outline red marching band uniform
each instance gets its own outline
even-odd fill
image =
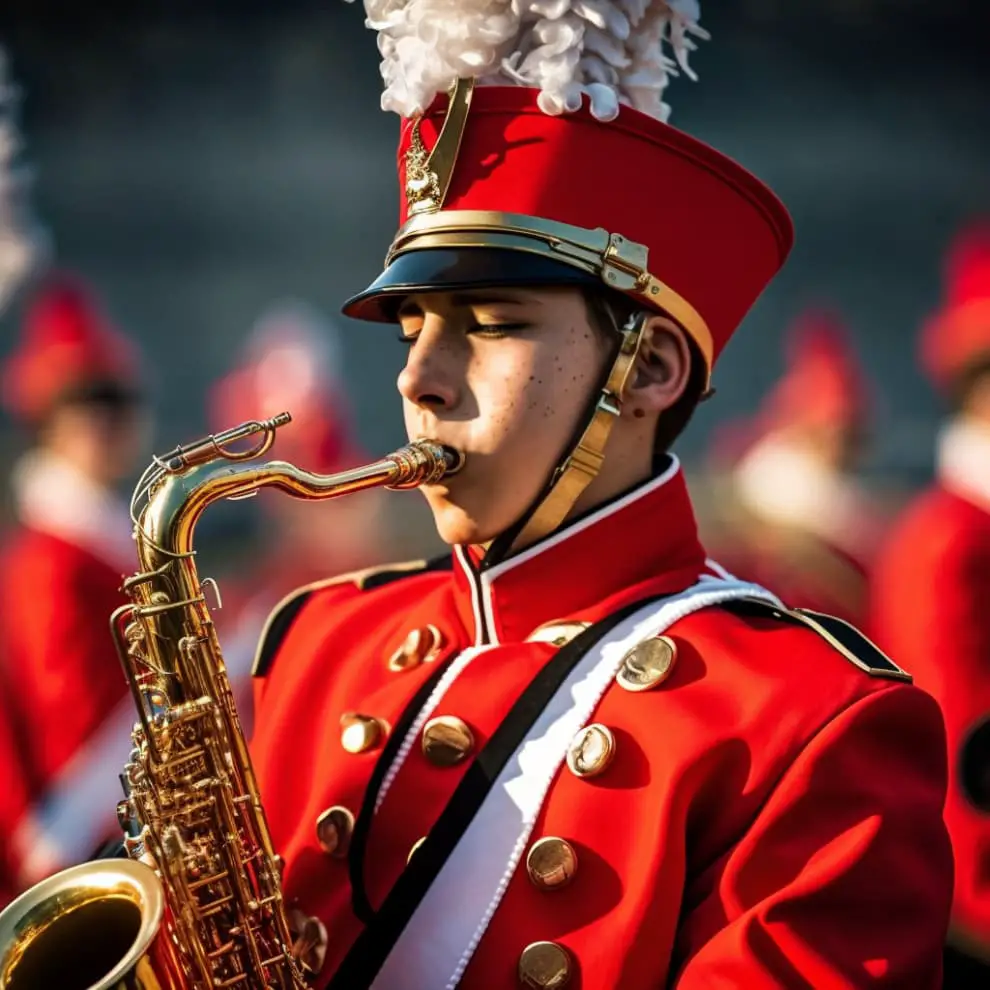
[[[120,592],[122,576],[135,568],[127,505],[75,464],[48,449],[43,438],[46,423],[57,405],[134,400],[138,372],[131,343],[110,325],[89,292],[78,280],[59,274],[46,282],[28,308],[20,344],[3,371],[3,393],[8,409],[23,426],[41,431],[41,442],[21,459],[14,471],[15,528],[6,535],[0,555],[0,667],[10,730],[0,744],[17,743],[13,760],[1,758],[5,789],[24,799],[1,811],[9,875],[4,882],[9,894],[91,854],[114,831],[119,769],[127,755],[133,709],[109,634],[108,615],[123,602]]]
[[[273,449],[274,456],[322,473],[334,473],[365,463],[370,459],[357,442],[339,358],[332,347],[335,330],[301,302],[283,302],[266,311],[256,325],[235,367],[210,390],[209,418],[216,433],[243,421],[272,417],[291,409],[292,422],[280,429]],[[215,616],[228,672],[238,696],[240,717],[244,720],[251,701],[250,670],[257,642],[271,609],[290,591],[316,580],[385,561],[381,522],[381,493],[372,491],[315,505],[262,490],[260,496],[262,537],[252,556],[251,574],[236,573],[222,580],[223,604]]]
[[[768,590],[727,575],[705,558],[679,462],[664,454],[652,479],[574,518],[574,491],[610,459],[601,453],[637,357],[639,317],[622,329],[608,382],[591,396],[585,431],[559,465],[525,517],[486,545],[459,545],[438,561],[379,570],[303,589],[273,613],[257,656],[254,759],[291,906],[322,921],[329,935],[317,986],[339,988],[679,987],[937,987],[951,892],[950,852],[941,813],[946,784],[944,729],[936,703],[849,625],[789,609]],[[389,323],[408,294],[555,285],[618,290],[649,319],[662,314],[685,332],[705,374],[792,246],[791,220],[776,196],[739,165],[658,119],[669,62],[659,54],[662,39],[684,63],[697,10],[693,4],[524,4],[529,15],[468,3],[445,20],[430,2],[368,2],[369,21],[380,29],[388,103],[405,112],[398,157],[403,221],[382,276],[344,308],[352,317]],[[443,424],[471,416],[470,402],[426,396]]]
[[[883,529],[879,511],[853,473],[870,421],[869,387],[846,332],[836,315],[814,308],[802,314],[788,332],[788,367],[752,420],[729,423],[717,432],[712,453],[713,490],[702,528],[708,548],[728,570],[778,591],[791,604],[833,614],[858,625],[866,621],[868,573]]]
[[[926,324],[921,337],[922,362],[933,382],[959,409],[943,430],[938,441],[935,483],[911,504],[896,525],[878,563],[873,586],[872,628],[881,645],[909,666],[919,685],[932,693],[942,707],[948,734],[950,779],[945,817],[953,843],[956,870],[950,946],[981,961],[990,973],[990,731],[990,531],[990,222],[984,222],[961,234],[948,255],[945,302]]]

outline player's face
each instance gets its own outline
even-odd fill
[[[456,447],[468,456],[461,473],[423,489],[442,539],[449,543],[476,544],[488,542],[516,521],[535,499],[570,442],[609,357],[607,343],[593,325],[583,296],[574,289],[496,289],[409,296],[399,311],[400,332],[410,352],[398,380],[409,438],[429,437]]]

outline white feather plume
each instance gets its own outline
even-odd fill
[[[587,95],[595,118],[613,120],[624,103],[666,122],[671,109],[662,99],[670,78],[681,72],[695,80],[687,59],[696,46],[694,39],[709,37],[699,26],[700,0],[364,0],[367,26],[377,31],[384,88],[381,107],[408,117],[423,111],[459,77],[473,77],[481,84],[518,84],[540,89],[538,104],[549,115],[577,110]]]
[[[8,78],[8,58],[5,51],[0,47],[0,311],[4,308],[22,285],[48,261],[51,248],[50,236],[33,215],[29,199],[33,178],[30,169],[21,160],[23,144],[18,126],[19,88]]]

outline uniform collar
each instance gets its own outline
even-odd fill
[[[959,418],[947,424],[940,433],[937,448],[937,473],[942,486],[986,511],[990,511],[990,427],[964,418]]]
[[[454,551],[454,595],[461,618],[476,644],[524,641],[540,625],[577,615],[638,584],[667,579],[671,593],[690,585],[704,569],[705,559],[683,473],[677,458],[673,458],[664,473],[579,519],[509,559],[487,569],[480,569],[472,551],[459,545]]]

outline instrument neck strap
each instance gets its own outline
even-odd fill
[[[640,350],[649,314],[639,313],[632,316],[620,333],[620,342],[609,372],[576,442],[558,465],[544,494],[511,542],[508,553],[514,553],[546,537],[561,525],[582,494],[597,476],[604,461],[604,451],[613,426],[621,414],[622,402]]]

